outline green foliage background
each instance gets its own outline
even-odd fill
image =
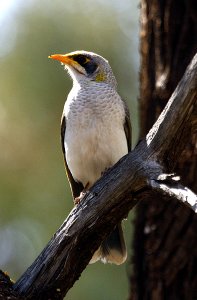
[[[137,115],[137,85],[139,58],[138,49],[138,0],[128,1],[91,0],[53,1],[45,0],[41,1],[35,0],[0,0],[0,153],[0,195],[1,199],[0,214],[0,268],[7,272],[15,281],[33,261],[43,248],[71,210],[73,205],[69,188],[65,174],[60,144],[60,119],[65,99],[72,83],[59,63],[49,60],[48,55],[55,53],[65,53],[76,50],[89,50],[102,55],[109,60],[118,81],[120,94],[126,99],[130,107],[133,127],[133,144],[137,139],[138,130]],[[96,299],[126,299],[127,293],[127,274],[130,270],[129,263],[119,267],[111,265],[96,264],[87,266],[80,279],[69,292],[66,299]],[[131,242],[131,225],[129,221],[124,222],[128,247]]]

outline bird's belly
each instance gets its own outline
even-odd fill
[[[99,128],[90,128],[85,130],[79,129],[72,136],[68,134],[65,139],[65,146],[67,163],[70,170],[75,180],[80,181],[85,187],[87,183],[90,188],[95,182],[102,174],[105,170],[115,164],[121,157],[125,155],[128,151],[125,133],[123,128],[109,128],[100,126]]]

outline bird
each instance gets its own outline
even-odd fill
[[[131,125],[129,109],[126,103],[120,96],[117,91],[117,82],[109,63],[104,57],[92,52],[81,50],[63,54],[53,54],[48,57],[59,62],[64,65],[70,76],[73,82],[73,87],[69,93],[65,103],[61,120],[61,141],[65,164],[66,171],[75,204],[79,203],[84,195],[103,174],[125,155],[131,150]],[[127,252],[121,223],[119,223],[108,237],[102,243],[93,255],[89,263],[93,263],[100,260],[104,263],[112,263],[118,265],[124,263],[127,257]]]

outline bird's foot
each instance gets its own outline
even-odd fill
[[[85,196],[86,192],[84,189],[80,194],[79,196],[74,199],[74,204],[76,205],[80,203],[84,196]]]
[[[85,186],[85,187],[82,191],[79,196],[74,199],[74,203],[75,205],[79,204],[87,192],[88,191],[89,181]]]

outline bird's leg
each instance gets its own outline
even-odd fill
[[[83,190],[81,192],[79,196],[74,199],[74,203],[75,205],[80,203],[80,202],[87,192],[89,185],[89,181],[85,186]]]

